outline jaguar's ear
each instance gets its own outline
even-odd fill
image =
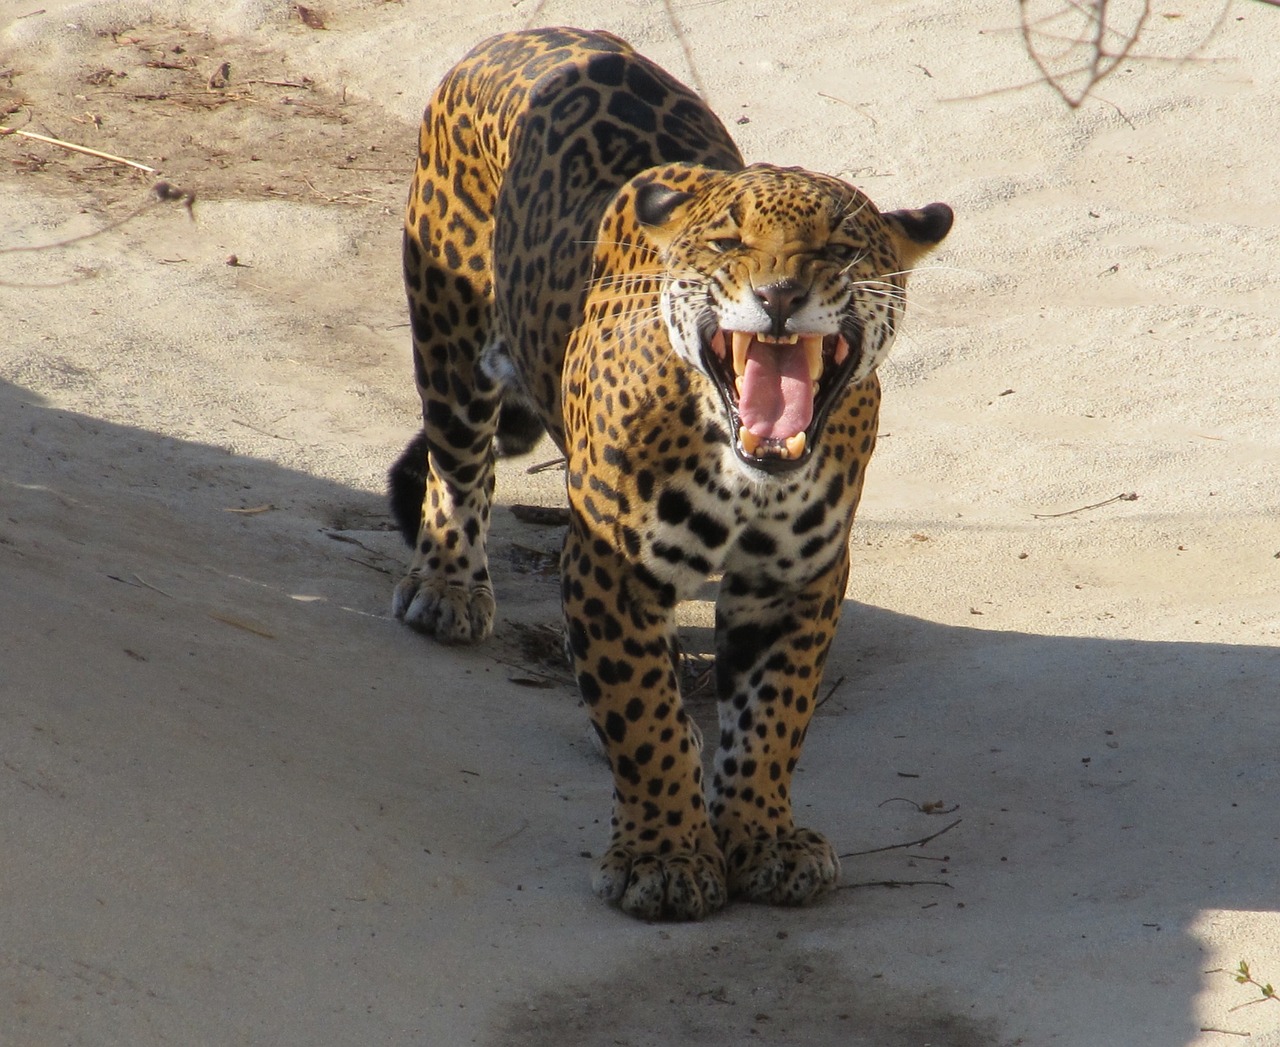
[[[650,245],[666,251],[683,227],[687,210],[694,201],[702,199],[707,191],[725,176],[723,171],[687,163],[675,163],[659,168],[653,168],[638,175],[620,191],[615,207],[627,223],[639,226]]]
[[[922,208],[887,212],[881,214],[888,224],[898,251],[903,270],[908,270],[922,257],[941,242],[950,231],[954,220],[954,213],[948,205],[941,203],[932,203]]]
[[[636,191],[634,207],[637,218],[641,224],[651,228],[665,225],[678,209],[693,198],[693,193],[654,181],[641,186]]]

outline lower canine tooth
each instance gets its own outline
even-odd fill
[[[789,459],[798,459],[804,452],[806,445],[806,436],[804,432],[800,432],[785,441],[786,455]]]
[[[738,432],[739,440],[743,450],[748,455],[755,456],[760,444],[760,439],[755,436],[743,425]]]

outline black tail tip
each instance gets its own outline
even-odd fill
[[[428,455],[428,442],[424,432],[419,432],[410,442],[388,471],[388,499],[393,518],[407,545],[415,547],[422,521],[422,508],[427,485]]]
[[[496,448],[501,457],[514,457],[529,453],[539,441],[545,429],[537,412],[528,404],[513,398],[509,393],[502,402],[498,422]]]

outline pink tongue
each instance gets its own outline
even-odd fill
[[[746,365],[741,381],[739,412],[740,421],[752,434],[762,439],[787,439],[806,429],[812,419],[812,384],[805,354],[798,346],[774,346],[753,341],[747,356]]]

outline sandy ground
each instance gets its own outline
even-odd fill
[[[1129,58],[1074,111],[1039,80],[1017,33],[1013,0],[809,4],[792,0],[677,2],[692,68],[661,3],[328,0],[311,27],[280,0],[0,0],[0,103],[7,123],[133,158],[197,195],[193,222],[177,202],[71,244],[145,203],[149,174],[12,137],[0,141],[0,960],[0,1042],[7,1047],[142,1045],[789,1044],[1123,1047],[1280,1043],[1280,1005],[1230,975],[1243,959],[1261,981],[1280,981],[1280,189],[1280,9],[1258,2],[1154,5],[1148,35]],[[845,858],[843,890],[802,912],[737,905],[699,926],[643,925],[606,908],[589,894],[587,858],[604,844],[609,784],[556,650],[555,528],[522,522],[512,504],[559,504],[559,472],[525,473],[552,450],[504,467],[493,545],[501,627],[482,650],[441,649],[389,618],[389,593],[404,559],[382,503],[383,472],[417,422],[398,269],[399,216],[421,104],[443,70],[484,34],[537,22],[613,28],[707,92],[750,158],[801,164],[854,179],[884,207],[948,200],[959,220],[933,267],[915,277],[913,315],[886,367],[884,430],[857,527],[850,598],[797,785],[805,815],[847,855],[948,831],[928,844]],[[706,649],[706,604],[689,607],[689,647]]]

